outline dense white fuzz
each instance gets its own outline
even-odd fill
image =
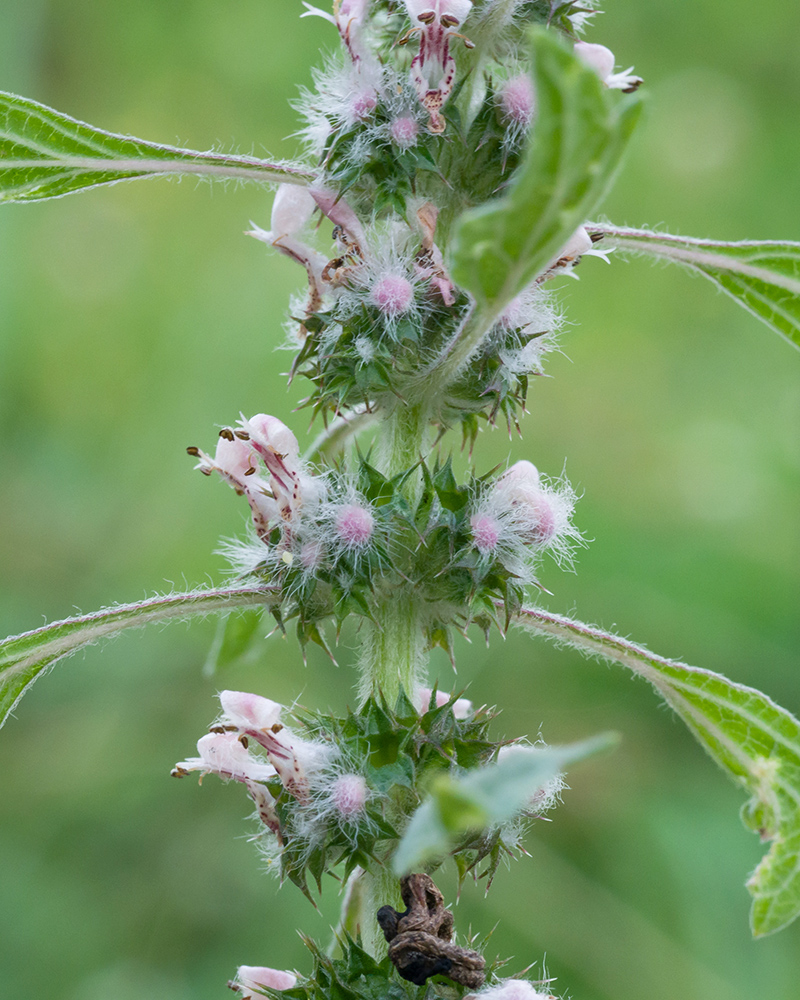
[[[523,459],[510,467],[479,500],[473,507],[470,522],[475,548],[484,556],[499,559],[507,569],[529,583],[532,579],[532,564],[539,551],[548,550],[558,562],[570,562],[573,544],[582,540],[580,534],[570,521],[576,497],[568,482],[561,480],[554,484],[542,479],[533,464]]]
[[[297,982],[297,978],[293,973],[266,967],[252,967],[243,965],[238,968],[235,979],[229,986],[240,994],[243,1000],[256,1000],[263,995],[262,988],[264,987],[279,991],[287,990],[293,988]]]
[[[577,42],[574,47],[575,53],[586,65],[595,71],[607,88],[622,90],[627,93],[636,90],[643,82],[641,78],[632,74],[632,66],[626,70],[619,73],[614,73],[615,58],[611,50],[602,45],[583,42]]]
[[[315,87],[314,91],[302,90],[294,106],[306,123],[300,134],[307,144],[312,155],[319,156],[323,151],[325,144],[334,132],[347,131],[370,120],[377,104],[385,98],[384,69],[377,60],[360,58],[356,61],[348,60],[345,64],[340,60],[331,61],[323,68],[312,72]]]
[[[507,979],[491,987],[482,990],[473,996],[478,1000],[556,1000],[550,993],[539,992],[529,981],[517,979]]]
[[[546,782],[532,795],[525,811],[538,817],[542,816],[561,802],[561,794],[567,787],[562,774],[557,774]],[[497,756],[498,762],[515,757],[535,757],[546,746],[542,740],[538,745],[533,746],[521,740],[520,742],[501,747]]]
[[[331,786],[331,801],[334,808],[343,818],[350,818],[363,812],[369,793],[365,779],[359,774],[346,773],[337,778]]]

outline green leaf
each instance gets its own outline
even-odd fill
[[[500,197],[464,213],[455,229],[450,258],[450,272],[455,282],[475,296],[479,313],[489,308],[495,315],[550,264],[578,227],[592,214],[612,183],[641,107],[638,96],[621,96],[605,88],[594,71],[587,67],[550,32],[538,28],[531,33],[537,115],[526,157],[506,192]]]
[[[533,748],[517,748],[500,762],[470,771],[460,778],[442,775],[432,783],[430,794],[413,815],[397,849],[393,862],[394,872],[400,876],[446,853],[458,840],[461,835],[471,831],[479,832],[506,823],[522,810],[535,794],[567,765],[613,745],[617,740],[611,733],[585,741],[561,747]]]
[[[170,174],[194,174],[214,178],[310,184],[314,175],[301,166],[271,162],[252,157],[195,151],[151,142],[101,130],[31,100],[0,91],[0,202],[27,202],[59,197],[84,189],[134,178]]]
[[[570,645],[588,655],[595,655],[622,664],[649,681],[683,720],[709,754],[752,797],[742,811],[743,822],[773,844],[746,884],[754,898],[750,923],[754,936],[763,936],[783,928],[800,915],[800,721],[758,690],[737,684],[716,673],[657,656],[645,648],[601,630],[549,612],[525,608],[516,617],[516,623],[536,633]]]
[[[263,635],[261,608],[250,608],[236,611],[221,618],[218,624],[216,634],[204,666],[204,673],[209,676],[239,661],[247,658],[253,651],[257,639]]]
[[[226,611],[234,608],[265,605],[277,599],[274,590],[264,587],[234,587],[209,590],[199,590],[157,597],[130,604],[118,606],[56,622],[17,636],[10,637],[0,642],[0,727],[27,689],[45,669],[81,648],[131,627],[139,627],[150,623]]]
[[[600,234],[621,251],[647,255],[677,263],[706,277],[757,318],[800,348],[800,242],[759,241],[723,242],[674,236],[643,230],[621,228],[603,225],[587,224],[592,233]]]

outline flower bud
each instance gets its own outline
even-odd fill
[[[368,791],[365,779],[359,774],[343,774],[333,782],[330,792],[332,805],[341,816],[347,818],[363,811],[368,795]]]
[[[470,522],[474,543],[482,555],[488,555],[496,550],[501,537],[502,529],[498,520],[490,515],[483,513],[479,513],[472,516]]]
[[[412,116],[402,116],[397,118],[391,123],[389,131],[392,141],[402,149],[408,149],[416,144],[419,132],[419,127],[417,122]]]
[[[375,284],[370,294],[371,301],[384,313],[388,316],[393,317],[408,311],[414,303],[414,288],[410,281],[402,275],[394,274],[387,274]]]
[[[526,74],[519,74],[506,82],[500,90],[500,103],[503,114],[509,123],[526,128],[531,124],[535,111],[535,95],[531,78]]]
[[[279,991],[291,989],[297,984],[297,977],[290,972],[263,967],[240,966],[237,971],[236,979],[228,985],[242,995],[242,1000],[255,1000],[263,995],[260,988],[264,987]]]
[[[335,516],[334,525],[339,539],[348,549],[357,549],[362,548],[370,542],[374,529],[374,516],[368,508],[357,504],[344,504],[339,507]]]

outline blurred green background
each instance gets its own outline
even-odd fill
[[[241,235],[250,219],[268,225],[271,197],[257,188],[155,180],[0,211],[0,630],[14,632],[100,605],[224,578],[217,539],[242,532],[247,514],[229,490],[192,472],[185,445],[212,446],[217,425],[263,409],[305,434],[307,414],[291,412],[304,389],[284,387],[288,355],[274,352],[296,268]],[[550,475],[566,471],[583,495],[577,521],[591,541],[572,576],[546,566],[547,606],[614,629],[662,652],[760,687],[795,713],[800,709],[797,653],[800,360],[796,352],[700,279],[641,263],[587,261],[561,294],[569,319],[562,350],[532,389],[524,443],[494,431],[479,440],[478,466],[527,456]],[[62,1000],[212,1000],[240,963],[309,969],[295,926],[325,941],[338,906],[334,886],[316,913],[291,885],[279,890],[246,838],[248,801],[237,787],[169,779],[214,715],[217,687],[251,689],[280,701],[342,709],[351,697],[354,635],[339,649],[339,668],[312,648],[306,668],[293,641],[271,640],[263,661],[214,680],[201,675],[212,622],[132,633],[65,663],[28,695],[0,735],[0,996]],[[800,923],[767,941],[750,940],[744,880],[763,850],[736,817],[742,798],[642,682],[519,634],[491,646],[460,644],[457,679],[442,656],[432,661],[443,688],[467,686],[472,700],[503,707],[496,733],[566,741],[613,727],[625,737],[618,751],[574,768],[564,803],[527,841],[532,857],[500,872],[490,896],[467,884],[456,911],[457,928],[488,932],[512,973],[545,957],[557,991],[581,1000],[793,1000],[800,980]],[[611,0],[587,38],[607,44],[648,81],[649,111],[606,211],[617,223],[665,225],[673,232],[722,238],[800,238],[800,65],[796,56],[797,10],[794,0],[648,3]],[[300,0],[140,0],[135,4],[64,0],[3,0],[0,88],[22,93],[100,126],[165,142],[292,155],[294,116],[287,104],[335,33],[320,19],[299,20]]]

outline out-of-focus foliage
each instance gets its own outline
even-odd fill
[[[182,448],[215,426],[268,408],[303,434],[307,419],[281,377],[290,356],[274,352],[295,270],[241,235],[250,220],[267,224],[271,199],[255,189],[156,180],[0,212],[0,339],[2,635],[107,603],[222,578],[223,560],[211,554],[220,536],[243,533],[245,517],[229,491],[194,474]],[[546,571],[547,606],[631,635],[648,645],[760,688],[796,714],[800,704],[796,670],[800,392],[794,351],[702,281],[612,256],[613,267],[589,258],[562,293],[570,322],[559,357],[530,388],[523,442],[485,431],[475,447],[480,471],[508,458],[527,458],[555,476],[563,465],[585,492],[576,518],[591,541],[574,577]],[[295,925],[323,942],[339,904],[329,892],[317,914],[291,885],[279,891],[242,835],[247,806],[239,790],[209,783],[200,797],[168,775],[208,718],[216,683],[201,676],[213,625],[124,636],[36,687],[0,738],[0,984],[10,997],[42,985],[54,1000],[219,998],[239,962],[311,969]],[[458,677],[441,651],[433,659],[441,687],[502,708],[494,733],[565,743],[611,727],[624,735],[619,749],[576,768],[563,804],[525,843],[532,856],[499,873],[489,896],[465,883],[456,922],[483,934],[501,920],[488,951],[516,955],[510,973],[546,955],[555,990],[585,1000],[736,1000],[793,997],[800,972],[800,926],[759,943],[749,940],[746,890],[736,884],[763,854],[757,840],[730,818],[740,798],[645,687],[518,634],[491,646],[457,644]],[[649,112],[605,211],[618,222],[723,239],[798,239],[800,204],[795,199],[800,81],[790,0],[762,6],[680,2],[658,5],[611,0],[587,38],[610,45],[622,67],[634,62],[650,93]],[[287,104],[335,30],[317,18],[298,22],[299,3],[144,2],[132,5],[5,0],[0,85],[112,130],[184,146],[292,156],[294,117]],[[350,633],[332,663],[312,648],[307,669],[294,642],[270,638],[260,663],[231,666],[224,684],[341,713],[351,696]]]

